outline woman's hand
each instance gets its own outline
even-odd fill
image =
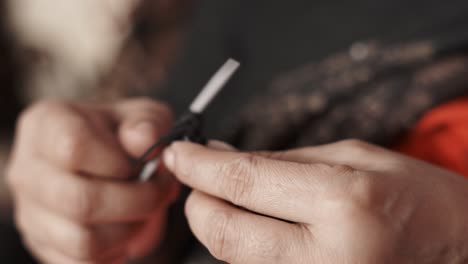
[[[32,107],[23,114],[19,123],[14,150],[9,166],[8,179],[14,196],[16,213],[16,221],[25,242],[34,255],[44,263],[60,264],[97,263],[122,263],[129,258],[142,256],[155,246],[163,234],[166,218],[166,209],[176,199],[179,184],[171,177],[156,177],[148,183],[139,183],[131,177],[136,175],[129,157],[137,158],[160,136],[167,132],[171,125],[172,114],[165,105],[145,99],[134,99],[107,105],[98,105],[58,102],[42,102]]]
[[[165,152],[165,163],[181,181],[195,189],[186,204],[186,214],[193,232],[215,257],[230,263],[459,263],[468,262],[468,182],[463,178],[450,172],[369,144],[351,140],[328,145],[274,153],[243,153],[215,150],[188,143],[176,143]]]

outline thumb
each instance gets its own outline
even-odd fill
[[[166,105],[147,99],[136,99],[123,102],[115,106],[115,111],[119,120],[118,125],[118,135],[121,143],[126,152],[134,158],[138,157],[142,154],[161,137],[168,133],[172,125],[173,117],[171,110]]]

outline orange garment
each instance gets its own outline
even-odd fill
[[[468,96],[448,103],[431,110],[424,116],[415,127],[396,149],[401,152],[414,157],[436,164],[468,177]]]

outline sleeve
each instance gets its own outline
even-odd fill
[[[433,109],[426,113],[418,123],[396,148],[396,150],[419,159],[424,160],[451,170],[468,177],[468,96],[445,104]]]

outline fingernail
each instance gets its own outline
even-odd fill
[[[164,151],[163,156],[164,163],[169,170],[173,171],[175,166],[175,154],[171,147],[169,147]]]

